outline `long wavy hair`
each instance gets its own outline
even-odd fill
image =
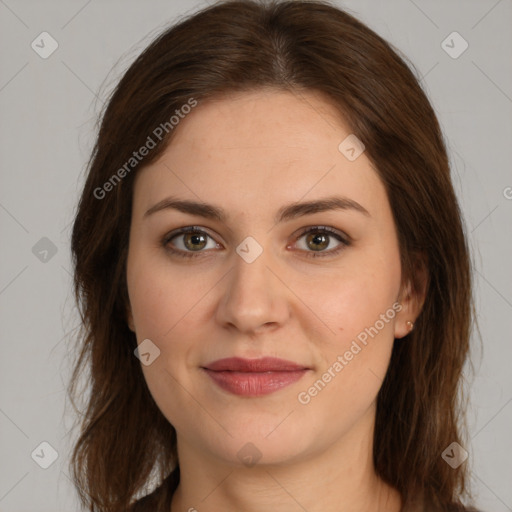
[[[75,361],[68,391],[76,411],[77,398],[87,396],[78,422],[79,434],[71,454],[71,474],[82,504],[94,512],[123,512],[156,481],[173,478],[172,494],[179,480],[175,430],[156,405],[145,382],[139,360],[134,356],[137,340],[127,324],[126,264],[135,172],[156,159],[172,141],[173,129],[168,129],[147,156],[128,169],[126,163],[156,129],[192,99],[198,102],[234,92],[271,88],[299,94],[308,90],[323,93],[361,141],[387,192],[397,229],[403,277],[419,289],[414,257],[425,254],[429,277],[424,305],[411,334],[394,342],[390,365],[378,395],[373,458],[377,474],[399,491],[406,505],[420,494],[442,510],[463,510],[462,502],[469,496],[467,462],[454,469],[443,460],[442,453],[453,441],[466,446],[465,391],[462,371],[467,358],[474,314],[470,257],[460,210],[451,180],[446,145],[435,114],[413,66],[400,52],[352,15],[327,1],[233,1],[221,1],[181,20],[158,35],[126,71],[106,102],[72,229],[71,245],[74,269],[74,294],[81,320]],[[112,182],[112,176],[124,166],[123,178]],[[83,390],[77,382],[86,369]]]

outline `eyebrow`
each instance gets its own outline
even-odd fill
[[[368,217],[371,217],[370,213],[359,203],[349,198],[338,196],[332,196],[312,201],[291,203],[280,208],[276,214],[274,221],[277,223],[290,220],[307,215],[333,210],[349,210],[361,213]],[[184,213],[195,215],[225,223],[229,217],[226,211],[221,207],[206,203],[189,200],[183,200],[172,197],[169,197],[162,200],[147,210],[144,215],[144,219],[157,212],[169,209],[174,209]]]

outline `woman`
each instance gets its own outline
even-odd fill
[[[226,1],[207,8],[166,30],[144,51],[123,76],[106,107],[73,228],[72,247],[75,264],[75,291],[83,321],[82,344],[70,390],[75,396],[79,373],[90,363],[90,398],[72,458],[72,472],[83,504],[95,511],[212,511],[223,510],[422,511],[471,510],[461,503],[468,498],[463,409],[458,397],[462,368],[468,354],[472,309],[470,261],[442,134],[430,103],[412,72],[391,46],[351,15],[325,2],[280,2]]]

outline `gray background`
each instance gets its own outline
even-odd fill
[[[68,458],[73,411],[66,397],[73,337],[78,323],[71,292],[70,224],[83,180],[84,169],[93,143],[96,118],[104,99],[121,74],[150,40],[170,22],[207,4],[203,1],[54,1],[0,0],[1,75],[0,80],[1,185],[0,190],[1,267],[0,272],[0,326],[1,340],[0,379],[0,512],[49,512],[78,510],[78,503],[68,476]],[[512,511],[511,429],[512,421],[512,377],[510,371],[512,318],[511,221],[512,207],[512,0],[424,0],[354,1],[338,2],[401,50],[413,62],[438,115],[449,145],[454,181],[462,207],[475,264],[476,302],[484,350],[480,352],[477,336],[473,353],[475,376],[468,370],[470,442],[465,446],[472,469],[472,487],[480,507],[487,512]],[[60,45],[53,54],[44,60],[30,46],[43,30],[48,32]],[[47,469],[42,469],[30,455],[45,440],[58,452],[58,459]],[[467,50],[454,60],[440,44],[455,30],[470,44]],[[57,253],[43,252],[53,246]],[[457,50],[461,41],[451,44]]]

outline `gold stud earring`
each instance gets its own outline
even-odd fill
[[[410,321],[407,321],[406,324],[408,328],[409,332],[411,332],[412,331],[414,327],[414,323]]]

